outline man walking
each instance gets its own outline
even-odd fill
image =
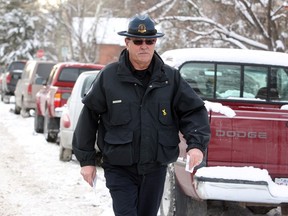
[[[103,167],[106,180],[106,185],[110,192],[113,202],[113,209],[116,216],[156,216],[161,202],[166,174],[167,164],[176,161],[179,153],[179,130],[187,141],[187,153],[190,157],[190,167],[200,164],[202,160],[210,138],[210,129],[208,119],[208,115],[203,102],[181,76],[178,71],[165,64],[155,50],[156,38],[164,37],[164,33],[158,33],[152,19],[147,15],[136,15],[131,20],[128,27],[128,31],[124,31],[117,33],[125,37],[126,49],[122,51],[119,61],[108,65],[101,71],[87,94],[82,101],[84,105],[73,137],[73,151],[80,163],[82,176],[91,186],[96,175],[96,153],[94,148],[96,131],[97,133],[97,144],[103,156]]]

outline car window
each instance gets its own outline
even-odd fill
[[[23,70],[23,68],[24,68],[26,63],[24,62],[12,62],[8,67],[8,71],[19,70]]]
[[[44,63],[39,63],[38,67],[37,68],[36,76],[43,77],[41,78],[47,79],[49,77],[51,70],[54,65],[52,62],[51,64],[49,63],[50,64]]]
[[[288,101],[288,68],[278,67],[273,67],[271,70],[271,87],[270,91],[275,90],[277,95],[278,96],[280,101]]]
[[[77,68],[63,68],[59,76],[59,81],[74,82],[76,81],[79,75],[79,69]]]
[[[83,98],[90,88],[92,84],[96,77],[96,74],[92,74],[87,77],[85,79],[82,86],[81,93],[81,98]]]
[[[189,84],[195,91],[195,92],[201,96],[206,97],[210,97],[210,99],[213,95],[214,83],[214,69],[214,64],[206,63],[186,63],[180,68],[180,72],[182,76]]]
[[[96,69],[88,68],[63,68],[59,76],[59,81],[70,82],[75,82],[80,74],[85,71],[89,71],[94,70]]]
[[[244,97],[246,97],[248,98],[247,94],[250,94],[252,99],[253,98],[264,99],[266,99],[267,94],[266,94],[265,98],[263,98],[262,94],[263,88],[264,90],[267,86],[268,70],[270,68],[266,67],[249,66],[245,66],[244,69],[245,78],[244,83]],[[246,96],[245,94],[246,92]]]
[[[256,65],[234,64],[187,62],[182,65],[179,70],[182,76],[196,92],[200,96],[204,98],[232,99],[241,98],[260,100],[281,101],[288,101],[288,69],[283,67],[279,67],[267,65]]]
[[[263,77],[267,76],[268,68],[266,67],[251,66],[229,65],[222,66],[218,64],[217,69],[223,71],[223,76],[217,80],[217,93],[216,91],[217,98],[232,98],[236,97],[241,98],[255,98],[257,92],[261,85],[267,85],[263,82]],[[242,68],[244,72],[242,76]],[[242,82],[243,78],[244,76],[244,82]]]

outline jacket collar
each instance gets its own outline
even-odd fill
[[[130,63],[129,62],[128,53],[127,49],[124,49],[121,53],[119,58],[119,62],[118,67],[117,74],[120,78],[122,80],[131,81],[135,82],[135,77],[132,75]],[[162,82],[166,81],[168,80],[163,69],[164,62],[156,51],[154,51],[153,60],[154,58],[155,64],[154,62],[154,67],[149,67],[153,70],[152,71],[151,81]]]

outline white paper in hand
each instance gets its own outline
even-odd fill
[[[186,162],[185,171],[192,173],[193,173],[194,169],[194,167],[193,167],[190,169],[189,170],[190,157],[191,156],[187,155]]]

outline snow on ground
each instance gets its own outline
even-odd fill
[[[109,216],[113,215],[111,204],[111,199],[108,190],[105,186],[105,182],[102,169],[98,167],[98,178],[95,191],[83,180],[80,174],[80,167],[75,158],[69,162],[62,162],[58,160],[59,146],[53,143],[47,143],[42,134],[35,133],[33,129],[34,117],[26,118],[13,114],[10,109],[14,108],[14,104],[5,104],[0,101],[0,139],[1,146],[0,151],[1,155],[0,164],[0,216],[32,216],[36,215],[47,216],[97,216]]]

